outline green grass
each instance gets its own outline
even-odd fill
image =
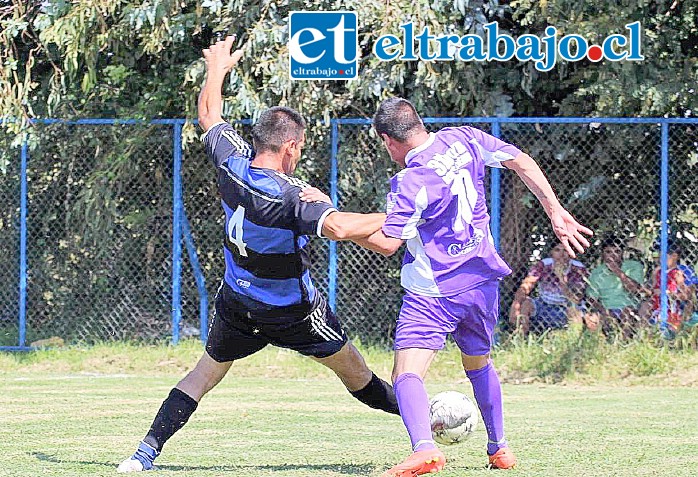
[[[400,419],[365,407],[351,398],[338,381],[323,367],[286,351],[270,348],[235,365],[224,381],[205,398],[187,426],[170,441],[158,461],[161,476],[300,476],[328,477],[377,475],[409,453],[409,442]],[[130,454],[147,429],[162,400],[181,375],[194,364],[202,349],[198,343],[188,342],[179,347],[143,347],[123,344],[36,352],[29,354],[0,354],[0,476],[113,476],[118,463]],[[628,381],[556,384],[504,385],[507,435],[519,458],[521,465],[507,476],[694,476],[698,474],[698,408],[695,404],[695,388],[665,384],[674,382],[663,377],[652,386],[628,385]],[[482,424],[468,442],[443,448],[449,462],[442,476],[493,476],[484,466],[485,433]],[[426,383],[430,394],[455,388],[471,396],[470,388],[457,368],[457,354],[450,350],[440,355]],[[667,350],[668,358],[634,348],[627,351],[643,370],[656,371],[653,362],[677,359]],[[385,378],[390,370],[390,353],[367,349],[367,362]],[[511,367],[515,357],[512,351],[496,356]]]

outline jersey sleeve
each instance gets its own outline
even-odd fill
[[[300,235],[309,235],[314,234],[322,238],[322,228],[325,220],[330,213],[338,211],[334,206],[325,202],[307,202],[300,200],[299,194],[303,187],[292,185],[284,190],[284,201],[286,205],[292,213],[291,221],[294,232]]]
[[[503,168],[502,162],[509,160],[515,159],[521,152],[518,148],[478,129],[465,126],[458,129],[465,137],[468,142],[473,145],[478,152],[485,165],[492,167]]]
[[[253,155],[253,150],[250,144],[245,141],[233,128],[228,122],[219,122],[210,127],[202,137],[202,138],[208,157],[217,168],[230,157],[235,156],[249,161]]]
[[[422,222],[434,216],[447,192],[445,182],[428,167],[416,167],[405,169],[395,177],[391,192],[387,194],[386,209],[387,217],[382,229],[386,236],[405,240],[409,240],[417,236],[417,228]]]

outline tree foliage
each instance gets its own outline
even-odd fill
[[[30,118],[129,118],[196,117],[196,98],[205,77],[201,51],[220,35],[235,33],[244,37],[246,55],[225,86],[224,115],[229,118],[254,118],[263,108],[279,104],[295,107],[311,120],[303,175],[326,180],[328,131],[319,121],[335,117],[370,117],[379,101],[393,94],[410,98],[424,116],[695,116],[698,106],[695,91],[698,74],[698,2],[672,0],[575,1],[571,0],[387,0],[382,2],[325,0],[267,1],[213,0],[0,0],[0,121],[0,173],[17,154],[14,148],[28,130],[37,152],[46,151],[57,165],[38,170],[30,191],[34,201],[65,215],[32,219],[65,246],[56,255],[81,257],[109,234],[111,224],[123,225],[132,237],[131,248],[116,251],[126,255],[142,248],[147,257],[168,248],[169,232],[158,229],[168,212],[169,166],[146,152],[155,133],[149,129],[130,136],[123,130],[74,139],[75,129],[30,129]],[[561,175],[552,178],[566,205],[594,222],[596,228],[646,235],[650,241],[656,233],[656,198],[646,191],[656,191],[656,131],[625,133],[621,128],[585,127],[570,129],[533,125],[504,131],[549,168],[575,174],[568,184]],[[384,33],[400,34],[399,26],[408,20],[440,32],[483,34],[483,25],[497,20],[503,33],[543,35],[547,25],[555,25],[561,34],[578,33],[593,41],[624,31],[626,23],[642,22],[642,62],[558,63],[550,73],[538,72],[530,62],[380,62],[372,53],[373,42]],[[291,11],[352,9],[359,14],[360,78],[354,81],[291,81],[288,70],[288,16]],[[374,210],[380,206],[388,172],[382,151],[371,143],[370,131],[353,134],[347,129],[342,134],[341,159],[353,169],[340,178],[345,200]],[[502,200],[506,219],[502,224],[502,240],[507,258],[518,271],[526,266],[534,236],[539,241],[544,220],[525,189],[505,180]],[[216,254],[218,226],[210,220],[210,208],[200,215],[190,209],[193,229],[209,235],[196,243],[205,249],[203,262],[220,264]],[[69,259],[41,256],[33,262],[45,264],[36,273],[65,277],[65,297],[88,275],[72,273]],[[185,170],[186,201],[215,206],[208,175],[192,169]],[[144,170],[156,176],[158,201],[116,200],[110,188],[121,187],[121,195],[140,180]],[[696,129],[687,127],[672,139],[672,158],[693,172],[698,160],[681,152],[698,140]],[[698,235],[697,204],[692,198],[677,220]],[[12,212],[0,217],[0,232],[11,234]],[[83,174],[75,177],[70,155],[79,152]],[[198,133],[192,123],[185,126],[185,141],[191,144]],[[696,173],[677,176],[694,191]],[[0,183],[0,196],[14,194],[15,185]],[[638,214],[629,214],[628,200],[644,204]],[[157,280],[147,275],[134,288],[150,286]],[[83,289],[101,286],[99,280],[81,285]],[[82,190],[79,194],[62,184],[74,184]],[[161,136],[160,154],[170,139]],[[190,152],[201,154],[200,147],[190,145]],[[638,163],[626,169],[622,161]]]
[[[510,115],[683,115],[696,110],[694,82],[698,72],[698,5],[694,2],[634,0],[581,2],[573,0],[519,0],[509,3],[492,0],[392,0],[387,2],[341,1],[292,1],[286,2],[226,0],[3,0],[0,12],[2,117],[67,116],[132,117],[193,116],[195,96],[204,76],[200,53],[218,33],[247,32],[246,59],[232,77],[225,111],[234,116],[251,116],[263,106],[281,103],[293,104],[310,117],[370,115],[377,100],[391,94],[408,95],[425,114]],[[498,20],[503,31],[516,35],[530,33],[542,35],[546,25],[555,25],[562,34],[579,33],[592,40],[623,31],[624,24],[639,20],[643,23],[643,62],[559,63],[553,71],[541,74],[530,63],[380,62],[370,53],[374,41],[380,34],[400,32],[399,25],[409,19],[436,32],[482,33],[482,24]],[[291,81],[288,74],[287,39],[288,12],[295,10],[331,10],[342,8],[358,11],[362,54],[360,80],[347,82]]]

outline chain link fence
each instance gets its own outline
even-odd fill
[[[17,148],[17,160],[10,164],[4,175],[0,170],[0,201],[3,205],[0,209],[0,256],[2,260],[0,264],[0,346],[17,346],[19,342],[19,303],[20,297],[19,290],[20,236],[19,232],[20,216],[20,185],[21,169],[20,152]],[[0,144],[10,144],[10,139],[6,133],[0,133]]]
[[[588,273],[603,268],[600,243],[606,237],[615,236],[623,248],[625,261],[638,261],[644,270],[637,279],[646,288],[642,294],[631,294],[635,304],[632,308],[636,327],[651,319],[650,315],[642,316],[642,302],[651,303],[652,274],[659,265],[661,156],[662,150],[661,125],[648,122],[593,122],[589,119],[563,123],[554,118],[518,122],[505,119],[476,121],[429,118],[427,126],[431,131],[449,126],[470,125],[497,136],[527,152],[541,165],[563,204],[578,220],[595,231],[595,246],[579,258]],[[535,264],[547,257],[557,242],[547,217],[535,197],[513,172],[488,171],[497,178],[490,181],[488,196],[494,220],[499,219],[496,235],[501,253],[514,272],[500,285],[500,328],[504,331],[514,331],[509,322],[509,313],[516,292]],[[400,257],[385,259],[350,243],[337,245],[337,309],[354,334],[374,342],[390,342],[401,303],[402,290],[399,285]],[[389,177],[397,171],[367,121],[339,120],[338,132],[340,147],[336,158],[339,170],[337,175],[338,203],[344,209],[355,211],[384,210]],[[698,220],[695,189],[698,178],[698,147],[696,139],[696,123],[664,125],[671,130],[668,152],[671,159],[670,184],[671,213],[667,232],[671,242],[679,242],[684,250],[683,262],[689,266],[695,264],[698,241]],[[538,313],[536,331],[541,332],[561,325],[559,319],[534,309],[533,314]],[[529,296],[539,303],[541,286],[537,286]],[[588,314],[593,310],[583,298],[579,306]],[[498,198],[496,206],[492,200],[492,194]]]
[[[698,127],[698,123],[676,126],[672,125],[669,131],[669,155],[671,162],[669,185],[669,199],[672,225],[675,229],[675,235],[682,248],[681,262],[685,265],[691,266],[694,270],[698,270]]]
[[[698,188],[698,124],[692,123],[677,128],[673,127],[668,130],[668,155],[673,161],[670,171],[668,196],[672,231],[670,236],[678,245],[680,267],[685,274],[692,271],[694,275],[691,279],[690,283],[694,292],[693,303],[684,303],[679,305],[684,323],[694,327],[698,324],[698,278],[694,273],[698,268],[698,196],[696,192]],[[690,277],[684,277],[688,283]],[[671,309],[671,301],[667,304]]]
[[[20,221],[21,185],[20,150],[0,182],[0,253],[0,347],[25,347],[36,340],[57,337],[72,343],[120,339],[148,341],[203,335],[223,271],[223,215],[216,186],[216,176],[199,142],[188,144],[179,153],[177,137],[184,120],[165,120],[151,124],[102,120],[71,123],[42,122],[30,132],[36,145],[28,154],[27,221]],[[467,124],[496,135],[526,151],[540,163],[567,209],[601,236],[614,233],[628,246],[626,253],[643,264],[647,282],[657,264],[657,243],[661,230],[661,176],[665,171],[670,186],[666,191],[670,213],[665,232],[684,247],[683,264],[694,265],[698,260],[698,201],[694,192],[698,183],[698,122],[653,123],[649,120],[514,120],[434,118],[427,120],[430,130]],[[399,281],[401,253],[387,259],[349,243],[311,240],[312,275],[319,289],[327,294],[350,335],[369,343],[387,345],[391,339],[402,295]],[[389,178],[398,171],[365,120],[333,120],[331,124],[311,123],[307,132],[308,146],[296,175],[334,196],[341,210],[359,212],[384,211]],[[535,199],[513,172],[489,171],[487,182],[501,253],[514,270],[501,286],[501,320],[504,330],[513,296],[531,266],[546,255],[555,241],[548,220]],[[183,204],[182,223],[181,278],[173,277],[173,242],[175,166],[180,160]],[[27,232],[26,293],[21,292],[20,231]],[[596,246],[581,258],[589,271],[600,263],[600,249]],[[662,169],[662,126],[668,129],[666,148],[671,167]],[[249,140],[249,124],[237,124],[238,131]],[[26,300],[26,320],[21,319],[22,297]]]
[[[158,125],[72,124],[38,124],[31,133],[37,144],[29,156],[27,178],[27,211],[26,226],[27,242],[26,343],[49,338],[59,338],[67,342],[91,342],[114,339],[151,339],[168,335],[171,269],[172,151],[172,128]],[[6,265],[16,266],[17,260],[3,260]],[[7,284],[17,284],[16,274]],[[16,247],[16,239],[6,241]],[[17,220],[10,225],[17,230]]]

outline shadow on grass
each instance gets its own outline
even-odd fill
[[[217,472],[252,470],[281,471],[330,471],[340,473],[346,475],[361,475],[365,476],[375,474],[381,471],[376,466],[369,464],[289,464],[265,465],[224,465],[206,466],[156,465],[157,469],[163,471],[219,471]],[[59,464],[95,465],[107,467],[115,469],[119,463],[109,462],[87,461],[70,460],[58,458],[54,456],[38,452],[33,452],[29,454],[40,461]]]

